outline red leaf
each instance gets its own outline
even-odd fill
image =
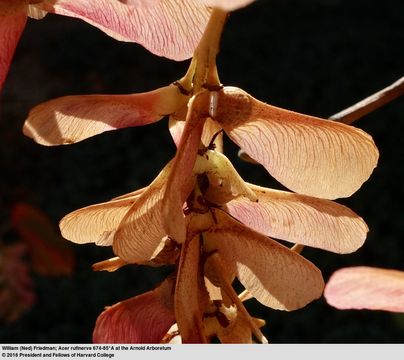
[[[1,280],[0,293],[0,319],[6,323],[10,323],[18,320],[24,313],[30,309],[35,301],[36,296],[32,288],[32,282],[28,266],[24,257],[26,250],[25,244],[19,243],[13,245],[0,248],[0,276]]]
[[[39,274],[47,276],[68,275],[72,273],[74,265],[74,257],[71,250],[57,232],[50,220],[42,211],[27,204],[21,203],[15,204],[11,212],[11,221],[13,226],[28,246],[31,258],[33,270]]]
[[[170,309],[173,283],[173,279],[168,279],[157,288],[153,290],[118,303],[112,306],[108,307],[101,313],[97,319],[93,334],[93,343],[159,343],[173,324],[175,323],[175,319],[173,309]]]
[[[6,77],[17,45],[26,23],[27,15],[25,6],[18,3],[17,2],[8,4],[4,4],[0,1],[0,88],[1,90]]]

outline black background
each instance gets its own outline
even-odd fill
[[[120,43],[81,21],[48,14],[44,21],[29,20],[17,50],[2,96],[0,131],[0,187],[2,224],[7,222],[10,205],[17,201],[23,201],[44,210],[56,225],[59,219],[70,211],[120,195],[148,184],[174,155],[175,149],[168,132],[166,119],[154,125],[106,133],[74,145],[48,148],[36,144],[21,134],[22,124],[30,108],[43,101],[63,95],[101,93],[130,93],[147,91],[167,84],[181,77],[189,62],[176,62],[155,56],[136,44]],[[403,0],[370,1],[366,0],[258,0],[255,4],[232,14],[225,29],[218,63],[221,82],[240,87],[259,99],[281,107],[321,117],[327,117],[388,85],[403,75],[404,61]],[[34,307],[17,322],[0,326],[0,342],[66,342],[73,343],[90,342],[95,319],[104,307],[150,289],[168,274],[171,269],[152,269],[132,265],[113,273],[92,273],[91,264],[113,255],[110,250],[90,245],[72,245],[78,262],[72,278],[47,278],[33,275],[38,299]],[[307,248],[303,253],[321,269],[326,281],[334,270],[351,265],[364,265],[404,269],[403,168],[403,101],[399,99],[354,124],[372,134],[380,150],[379,165],[368,182],[351,198],[340,201],[365,218],[370,230],[365,246],[352,255],[340,255]],[[247,304],[252,315],[266,319],[265,335],[274,343],[402,342],[404,338],[404,315],[366,311],[339,311],[330,307],[321,299],[303,309],[289,313],[270,310],[252,300]],[[265,186],[281,187],[260,167],[244,163],[237,159],[237,148],[227,140],[226,153],[246,180]]]

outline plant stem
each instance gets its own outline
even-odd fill
[[[196,61],[193,57],[186,73],[181,79],[177,81],[181,86],[184,91],[190,94],[192,92],[193,86],[193,78],[195,73],[196,65]]]
[[[379,108],[388,103],[403,95],[404,93],[404,76],[389,86],[372,95],[349,107],[331,116],[329,119],[347,124],[351,124],[355,121]]]
[[[206,87],[210,90],[220,87],[220,83],[217,72],[216,65],[216,57],[219,51],[220,41],[221,36],[224,25],[227,18],[227,12],[217,8],[213,8],[210,18],[204,33],[194,53],[194,58],[196,62],[196,67],[193,80],[194,90],[194,94],[200,91],[202,87]]]

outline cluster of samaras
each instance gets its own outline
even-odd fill
[[[361,246],[366,238],[367,226],[360,217],[347,208],[329,200],[351,195],[367,180],[377,163],[378,152],[370,136],[357,128],[292,112],[262,103],[238,88],[219,86],[215,62],[221,30],[228,11],[250,4],[253,0],[100,0],[61,0],[27,1],[4,1],[0,5],[0,43],[2,47],[0,81],[1,87],[28,15],[39,18],[49,12],[83,19],[119,40],[139,42],[153,52],[178,60],[195,54],[185,78],[173,84],[147,93],[124,95],[95,95],[62,97],[39,105],[32,110],[24,126],[24,133],[43,145],[71,144],[109,130],[149,124],[168,116],[171,134],[177,146],[176,154],[149,186],[106,202],[78,210],[61,219],[60,227],[64,238],[80,244],[92,242],[102,246],[111,246],[116,257],[96,264],[95,269],[113,271],[127,264],[175,265],[175,271],[155,289],[107,308],[97,320],[94,336],[95,342],[154,343],[180,340],[184,343],[209,342],[214,336],[222,342],[243,343],[267,341],[259,329],[264,322],[249,315],[242,302],[253,297],[266,306],[282,310],[296,310],[321,296],[324,285],[320,270],[293,249],[276,242],[273,238],[341,253],[353,252]],[[222,131],[253,159],[264,166],[272,176],[293,192],[273,190],[244,182],[222,151]],[[236,277],[246,290],[238,295],[232,287]]]
[[[157,342],[174,340],[179,333],[183,343],[207,342],[214,336],[225,342],[251,342],[254,338],[266,342],[259,328],[264,322],[249,316],[243,304],[244,300],[253,297],[266,306],[283,310],[298,309],[321,296],[324,285],[320,270],[292,249],[278,243],[270,237],[341,253],[353,252],[363,244],[368,228],[360,217],[347,208],[328,199],[350,196],[367,180],[377,163],[378,152],[370,136],[354,127],[288,111],[260,102],[238,88],[226,87],[213,91],[203,89],[194,95],[187,93],[177,82],[169,86],[147,93],[127,95],[97,95],[64,97],[39,105],[31,111],[24,127],[25,134],[46,145],[73,143],[105,131],[123,127],[143,125],[170,115],[170,131],[177,145],[177,153],[149,186],[105,203],[90,206],[76,211],[63,218],[60,225],[63,236],[76,243],[94,242],[98,245],[111,246],[117,257],[97,264],[95,269],[113,271],[126,264],[175,264],[176,271],[156,289],[108,308],[100,315],[94,333],[94,340],[98,342]],[[271,175],[294,192],[273,190],[244,182],[221,150],[220,135],[222,130],[252,158],[263,165]],[[231,285],[236,276],[246,290],[238,296]]]

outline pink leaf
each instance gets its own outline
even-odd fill
[[[235,199],[226,204],[227,212],[249,227],[264,234],[275,238],[339,253],[348,253],[353,252],[363,245],[368,229],[364,221],[347,207],[331,201],[288,192],[275,190],[261,187],[250,184],[250,188],[255,192],[259,202],[253,202],[241,197]]]
[[[320,270],[303,257],[273,240],[252,230],[233,219],[223,211],[215,210],[214,214],[218,225],[207,231],[204,235],[209,251],[218,251],[219,255],[227,265],[229,273],[235,273],[240,281],[253,296],[264,305],[276,309],[289,311],[298,309],[321,296],[324,284]]]
[[[326,286],[324,294],[327,301],[330,305],[339,309],[358,309],[381,310],[396,312],[404,312],[404,272],[401,271],[367,267],[353,267],[349,268],[344,268],[337,271],[332,275]]]
[[[57,14],[79,18],[98,28],[117,40],[139,43],[154,54],[167,57],[176,60],[183,60],[191,57],[202,35],[210,14],[210,9],[196,0],[176,0],[154,1],[151,6],[147,1],[137,1],[135,6],[128,6],[116,0],[59,0],[53,3],[46,3],[41,7],[46,11],[53,12]]]
[[[25,25],[27,17],[27,9],[23,2],[10,2],[6,2],[6,4],[1,3],[0,6],[0,91],[2,88],[5,80],[17,45]]]
[[[145,125],[158,121],[164,116],[173,112],[186,101],[186,97],[181,95],[176,86],[172,85],[149,92],[127,95],[97,95],[67,96],[48,101],[37,106],[31,110],[23,128],[24,134],[32,138],[37,142],[43,145],[55,145],[75,143],[106,131],[135,126]]]
[[[266,168],[268,172],[289,189],[302,194],[329,199],[351,196],[369,177],[378,162],[378,151],[371,137],[362,130],[343,124],[293,112],[262,103],[240,89],[230,87],[226,87],[219,93],[218,110],[215,118],[234,142],[238,144],[247,154]]]
[[[166,302],[169,301],[158,288],[154,290],[118,303],[106,309],[97,319],[93,334],[93,343],[159,343],[170,328],[175,322],[174,311],[168,307]]]

